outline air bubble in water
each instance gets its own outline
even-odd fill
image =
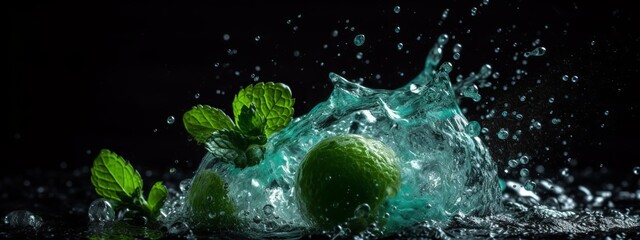
[[[331,36],[333,37],[337,37],[339,33],[338,30],[333,30]]]
[[[367,204],[366,203],[358,205],[354,212],[354,217],[358,219],[366,218],[368,217],[371,210],[370,206]]]
[[[260,41],[261,37],[258,35],[259,36],[255,36],[254,40],[257,42]]]
[[[4,223],[9,226],[15,228],[23,228],[30,227],[34,229],[38,229],[42,225],[43,221],[41,217],[29,211],[25,210],[16,210],[7,214],[4,218]]]
[[[555,99],[552,97],[548,99],[549,104],[550,103],[554,103]]]
[[[569,80],[569,76],[567,75],[563,75],[562,78],[563,81],[568,81]]]
[[[532,191],[535,189],[536,185],[536,183],[531,180],[528,180],[524,185],[525,190]]]
[[[199,93],[195,93],[194,96],[195,99],[199,99],[200,98],[200,94]]]
[[[499,139],[504,140],[508,138],[509,136],[509,132],[507,129],[503,128],[502,128],[498,131],[497,135]]]
[[[520,171],[520,176],[523,177],[528,177],[529,175],[529,170],[526,168],[522,168]]]
[[[362,46],[364,44],[365,40],[365,35],[363,34],[359,34],[354,37],[354,44],[357,46]]]
[[[356,59],[361,60],[363,57],[363,53],[362,52],[358,52],[357,54],[356,52]]]
[[[100,198],[93,201],[90,205],[88,211],[88,216],[90,221],[95,221],[104,222],[111,221],[115,220],[115,211],[110,201],[106,199]]]
[[[554,118],[551,120],[552,124],[556,125],[560,123],[561,121],[562,120],[558,118]]]
[[[399,33],[401,29],[400,26],[396,26],[394,30],[395,33]]]
[[[472,7],[471,10],[471,16],[476,16],[477,14],[477,9],[478,11],[477,7]]]
[[[186,223],[182,222],[177,222],[173,224],[172,224],[168,230],[168,233],[173,234],[180,234],[185,232],[189,230],[189,226]]]
[[[230,39],[230,35],[228,34],[224,34],[223,36],[223,40],[226,41],[228,41]]]
[[[519,163],[516,159],[512,159],[508,161],[508,166],[512,168],[514,168],[518,166],[519,164]]]
[[[402,50],[403,46],[403,43],[399,43],[398,42],[397,47],[398,50]]]
[[[175,117],[173,116],[168,116],[166,120],[167,124],[171,125],[172,124],[175,122]]]
[[[268,216],[273,214],[274,210],[274,206],[270,204],[268,204],[264,206],[263,209],[264,214]]]
[[[527,164],[529,161],[530,160],[528,156],[524,155],[519,158],[521,159],[519,159],[521,164]]]
[[[393,10],[395,13],[400,13],[401,7],[399,6],[395,6]]]
[[[579,78],[578,76],[573,76],[571,79],[571,81],[575,83],[576,82],[580,79]]]
[[[565,168],[561,169],[561,175],[565,177],[568,177],[569,175],[569,170],[568,168]]]
[[[633,173],[636,175],[640,175],[640,166],[637,166],[633,168]]]
[[[542,128],[542,124],[541,123],[537,121],[533,121],[530,127],[530,128],[535,129],[540,129]]]
[[[474,137],[478,136],[480,133],[481,129],[481,125],[476,121],[472,121],[468,123],[469,124],[465,127],[465,131],[469,136]]]

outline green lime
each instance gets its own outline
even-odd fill
[[[189,192],[188,199],[189,208],[191,215],[192,224],[199,228],[211,228],[229,227],[236,223],[235,208],[227,194],[227,190],[224,185],[224,183],[220,176],[211,170],[205,170],[197,174],[193,181]]]
[[[387,196],[394,196],[400,188],[400,168],[393,150],[381,142],[358,135],[348,134],[326,138],[321,141],[310,150],[301,163],[297,176],[296,191],[303,215],[319,228],[328,229],[344,223],[353,231],[361,231],[378,218],[376,214]]]

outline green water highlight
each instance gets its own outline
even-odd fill
[[[393,231],[427,220],[445,222],[456,214],[489,215],[499,210],[500,190],[496,168],[487,149],[478,136],[479,126],[469,123],[458,106],[459,97],[451,83],[449,76],[452,66],[450,62],[440,63],[444,46],[449,38],[443,34],[429,52],[423,71],[405,86],[393,90],[371,89],[350,81],[335,73],[328,74],[335,89],[326,101],[320,103],[307,114],[293,120],[286,128],[272,136],[268,141],[264,160],[255,166],[239,169],[219,161],[208,153],[204,158],[195,176],[208,169],[218,172],[228,186],[229,196],[235,205],[237,216],[245,223],[247,229],[261,231],[281,231],[295,227],[311,227],[302,216],[294,194],[295,176],[300,163],[310,148],[326,137],[354,133],[382,141],[397,153],[401,166],[401,189],[395,197],[386,200],[388,219],[385,230]],[[474,82],[486,78],[490,73],[490,67],[481,74],[473,74],[464,82],[465,86],[475,86]]]

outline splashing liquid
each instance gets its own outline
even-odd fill
[[[241,170],[220,162],[209,154],[205,156],[196,174],[208,168],[218,172],[228,184],[229,195],[235,203],[239,217],[249,224],[249,229],[260,230],[276,227],[309,227],[299,210],[293,189],[296,173],[300,163],[309,149],[326,137],[349,133],[361,134],[382,141],[395,150],[401,161],[402,184],[399,193],[385,203],[391,206],[385,216],[389,218],[385,229],[393,231],[427,220],[446,222],[454,214],[473,214],[479,216],[491,214],[499,209],[500,191],[496,169],[488,150],[477,135],[480,127],[469,123],[460,110],[449,76],[452,67],[451,63],[444,63],[436,70],[442,56],[442,48],[449,38],[443,34],[427,56],[424,70],[405,86],[394,90],[371,89],[349,81],[335,73],[328,75],[335,88],[328,100],[319,104],[308,114],[293,120],[288,127],[272,136],[269,140],[264,160],[256,166]],[[258,217],[264,217],[263,209],[268,206],[271,218],[267,220],[253,221]],[[466,81],[476,81],[490,75],[490,71]]]

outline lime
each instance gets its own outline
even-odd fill
[[[205,227],[209,228],[211,227],[216,228],[232,226],[236,221],[235,212],[235,208],[227,194],[227,190],[224,185],[224,183],[220,176],[211,170],[205,170],[196,175],[189,190],[188,201],[192,224],[199,228]]]
[[[352,231],[361,231],[378,218],[377,212],[387,196],[394,196],[400,188],[400,170],[394,151],[379,141],[352,134],[326,138],[321,141],[310,150],[303,160],[297,173],[296,193],[303,215],[315,225],[324,229],[329,229],[337,225],[346,224]]]

